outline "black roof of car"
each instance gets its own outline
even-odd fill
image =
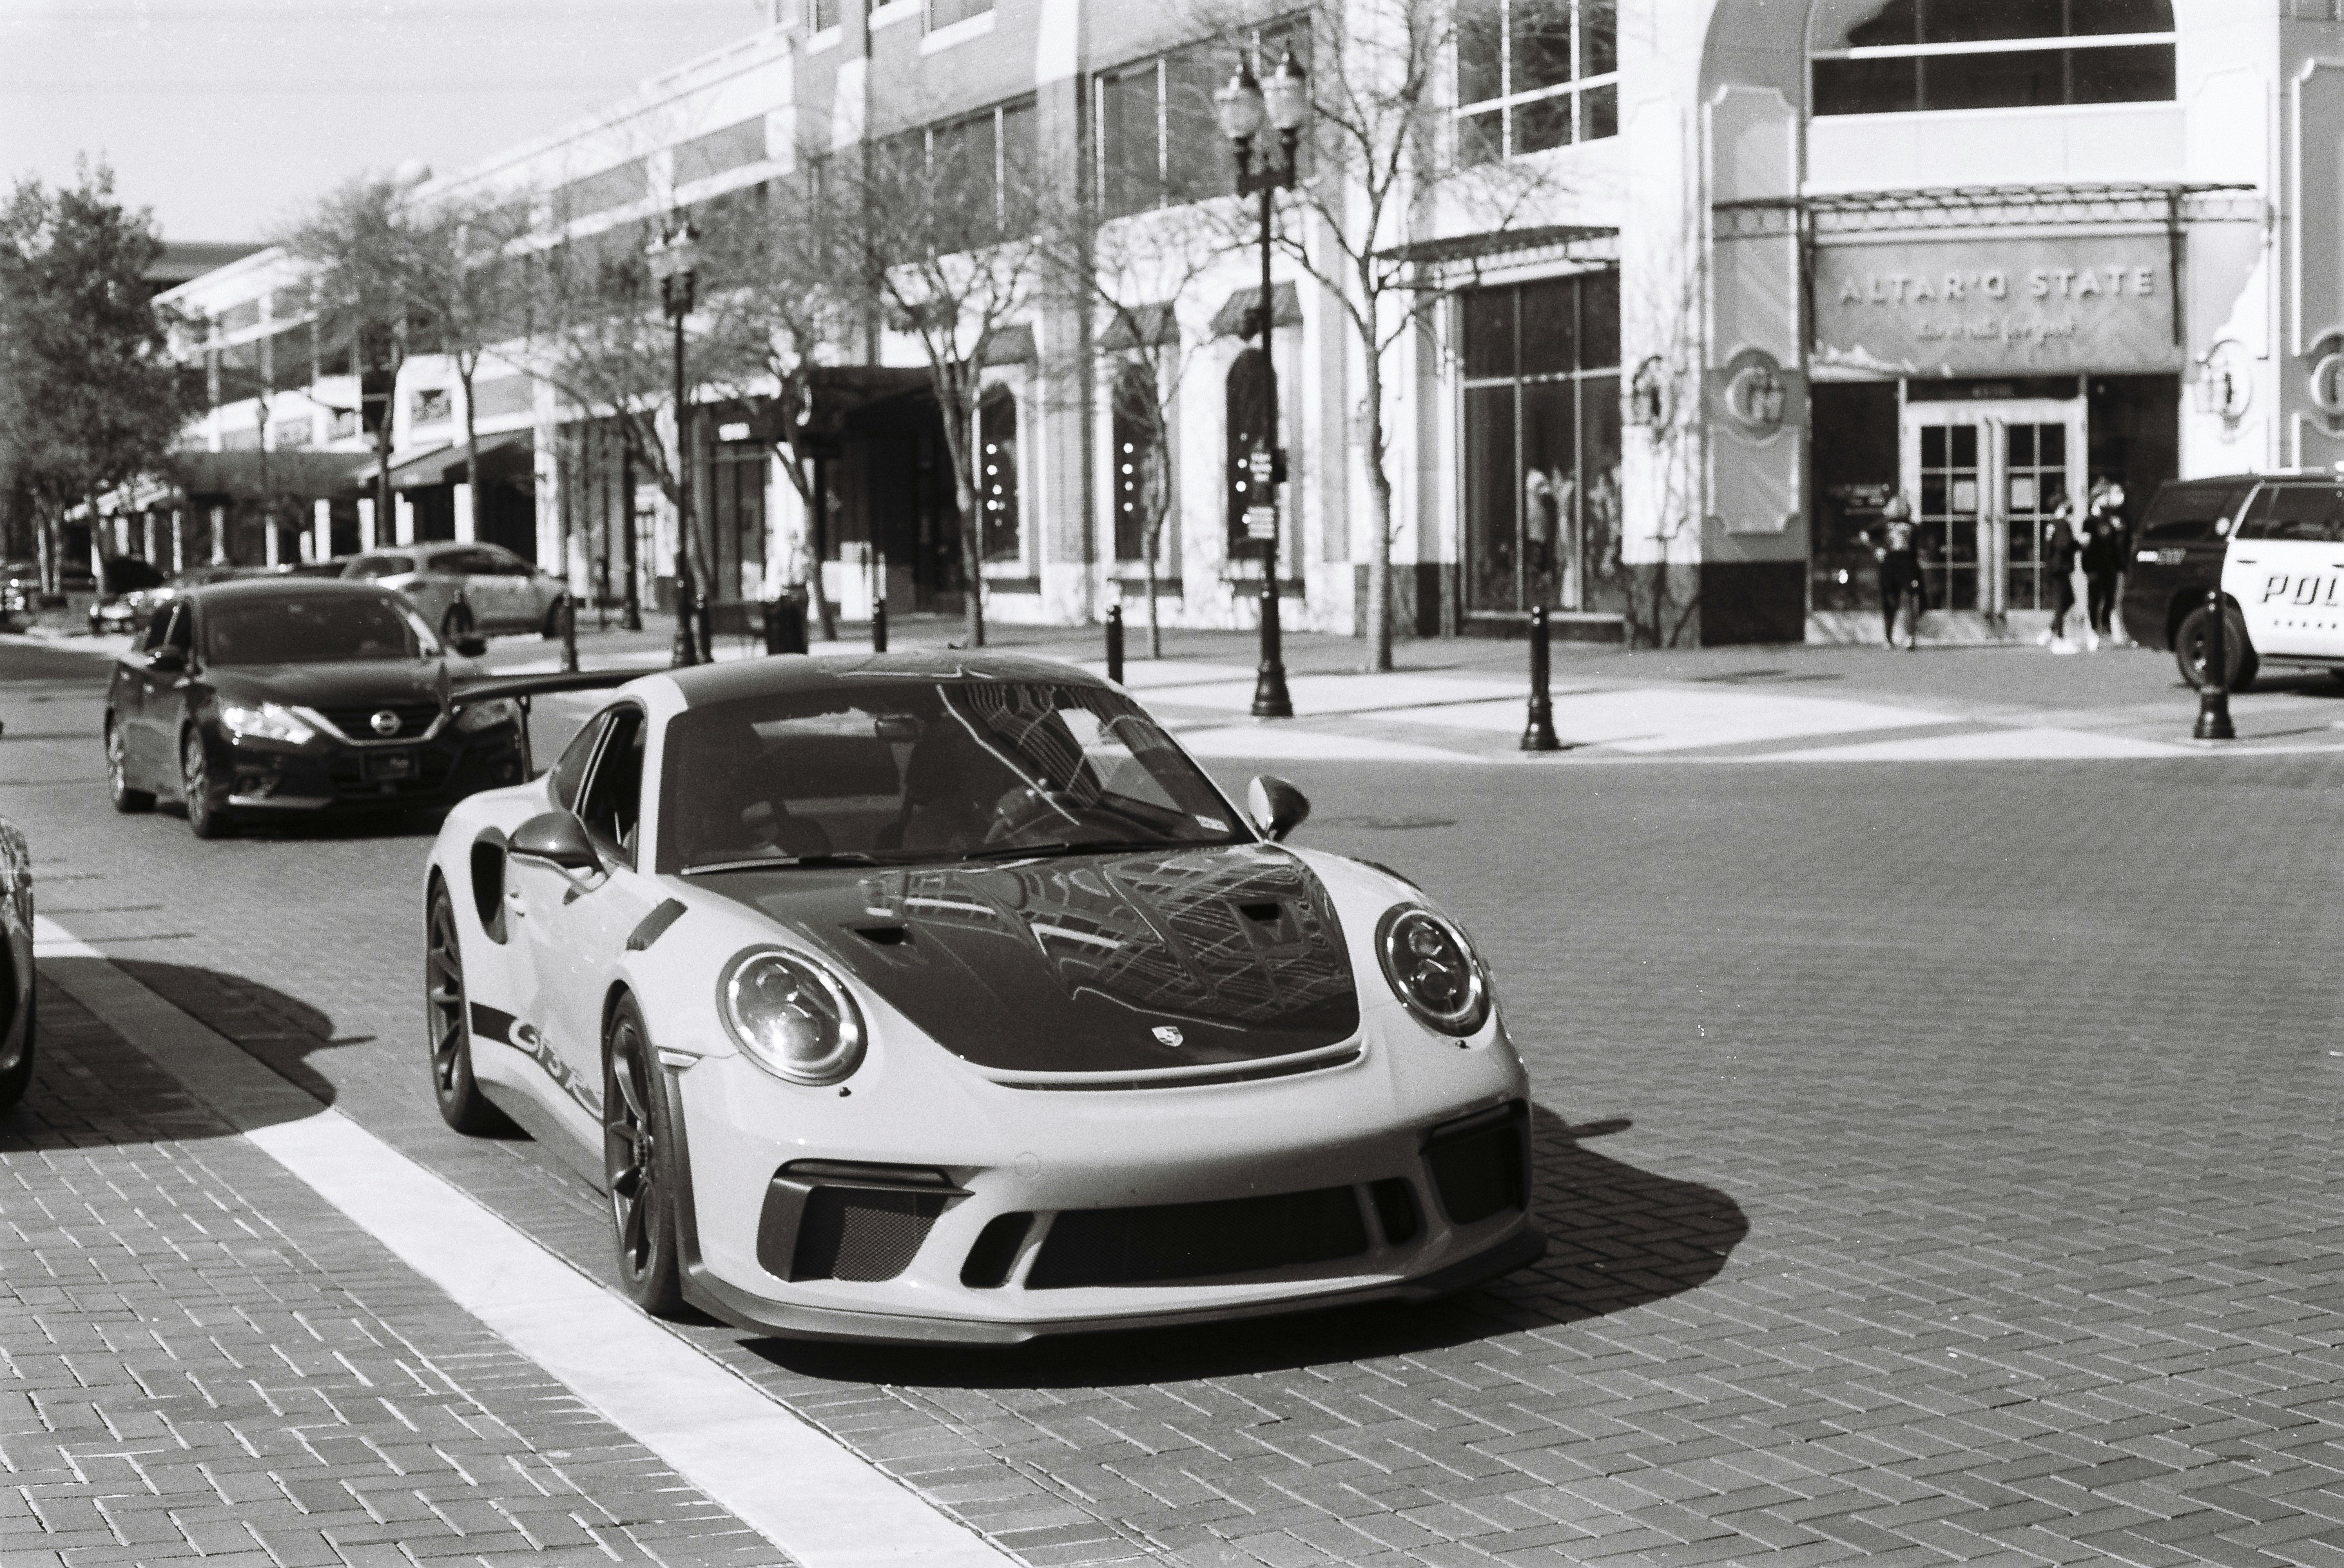
[[[1027,681],[1096,687],[1106,684],[1101,678],[1069,663],[1023,654],[981,651],[856,655],[792,655],[750,659],[667,672],[691,706],[703,706],[788,692],[813,691],[863,678]]]
[[[205,604],[277,598],[314,598],[321,594],[394,600],[397,596],[369,581],[306,576],[269,575],[240,578],[189,586],[184,596],[191,602]]]

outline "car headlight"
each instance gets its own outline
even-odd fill
[[[861,1012],[841,981],[825,967],[807,957],[772,948],[752,948],[735,956],[726,966],[717,985],[719,1013],[734,1042],[757,1065],[787,1081],[809,1085],[836,1084],[855,1071],[864,1056],[867,1033]]]
[[[303,744],[315,737],[317,731],[288,707],[276,703],[264,703],[255,706],[223,703],[219,710],[220,723],[237,740],[266,739],[294,745]]]
[[[1379,926],[1376,946],[1386,976],[1397,996],[1422,1023],[1447,1035],[1470,1036],[1479,1031],[1490,1016],[1490,994],[1485,970],[1462,932],[1450,921],[1419,905],[1401,905],[1387,913]]]
[[[459,731],[473,733],[504,724],[520,724],[522,715],[518,701],[509,698],[498,698],[468,705],[459,710],[456,721]]]

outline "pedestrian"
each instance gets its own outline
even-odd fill
[[[2096,652],[2104,637],[2114,638],[2112,618],[2117,601],[2118,577],[2124,563],[2124,530],[2120,512],[2121,492],[2105,482],[2095,487],[2087,510],[2081,556],[2086,581],[2087,648]]]
[[[2076,602],[2073,581],[2081,545],[2072,522],[2074,510],[2072,501],[2062,500],[2055,514],[2045,524],[2043,561],[2053,595],[2051,625],[2037,638],[2040,644],[2049,646],[2054,653],[2071,654],[2079,651],[2066,634],[2066,621]]]
[[[1926,606],[1925,581],[1919,566],[1916,531],[1910,502],[1902,492],[1892,495],[1883,506],[1874,549],[1879,566],[1879,588],[1885,641],[1892,649],[1896,645],[1896,624],[1899,609],[1909,592],[1913,601],[1906,649],[1917,650],[1919,619]]]

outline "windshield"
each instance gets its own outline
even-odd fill
[[[407,607],[389,598],[338,593],[310,598],[289,595],[236,600],[206,607],[205,658],[218,666],[421,659],[438,654],[438,642]]]
[[[847,861],[894,864],[1249,841],[1212,784],[1134,703],[1106,689],[1051,683],[883,681],[736,702],[685,712],[668,726],[664,754],[659,870],[668,874],[742,863]]]

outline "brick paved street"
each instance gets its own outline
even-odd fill
[[[2344,759],[2315,754],[2228,759],[1528,767],[1285,760],[1318,807],[1301,840],[1389,862],[1452,902],[1489,949],[1541,1103],[1539,1217],[1555,1243],[1543,1263],[1459,1303],[978,1354],[847,1351],[686,1332],[821,1427],[1036,1564],[1150,1558],[1195,1563],[2344,1563],[2344,1423],[2338,1404],[2344,1223],[2333,811]],[[604,1219],[590,1193],[523,1142],[465,1142],[440,1128],[423,1081],[415,996],[421,829],[351,829],[198,845],[175,817],[116,818],[102,798],[88,665],[0,650],[0,807],[32,835],[46,914],[560,1253],[601,1272]],[[282,1289],[348,1297],[338,1320],[379,1322],[357,1371],[402,1354],[444,1370],[429,1402],[494,1459],[556,1447],[459,1359],[477,1328],[374,1291],[364,1237],[318,1242],[299,1195],[255,1187],[237,1140],[205,1138],[157,1083],[106,1101],[124,1126],[93,1133],[105,1040],[56,1012],[53,1065],[6,1135],[1,1394],[8,1407],[0,1562],[82,1541],[135,1486],[124,1471],[59,1474],[66,1428],[27,1420],[59,1367],[145,1370],[147,1353],[86,1353],[136,1330],[159,1345],[216,1284],[165,1249],[174,1195],[198,1187],[303,1239]],[[1865,702],[2016,703],[2029,655],[2003,650],[1911,659],[1849,649],[1798,663]],[[287,1388],[366,1425],[316,1337],[273,1306],[237,1331],[288,1347]],[[2146,655],[2118,655],[2039,694],[2046,708],[2180,703]],[[24,1283],[30,1252],[146,1259],[136,1292],[94,1262],[95,1295]],[[84,1194],[106,1227],[19,1215],[26,1172]],[[1643,668],[1671,682],[1807,660],[1796,651]],[[2277,699],[2291,723],[2325,726],[2328,698],[2307,687]],[[150,1431],[169,1395],[142,1383],[116,1401]],[[479,1478],[481,1510],[551,1505]],[[76,1351],[21,1350],[31,1317]]]

